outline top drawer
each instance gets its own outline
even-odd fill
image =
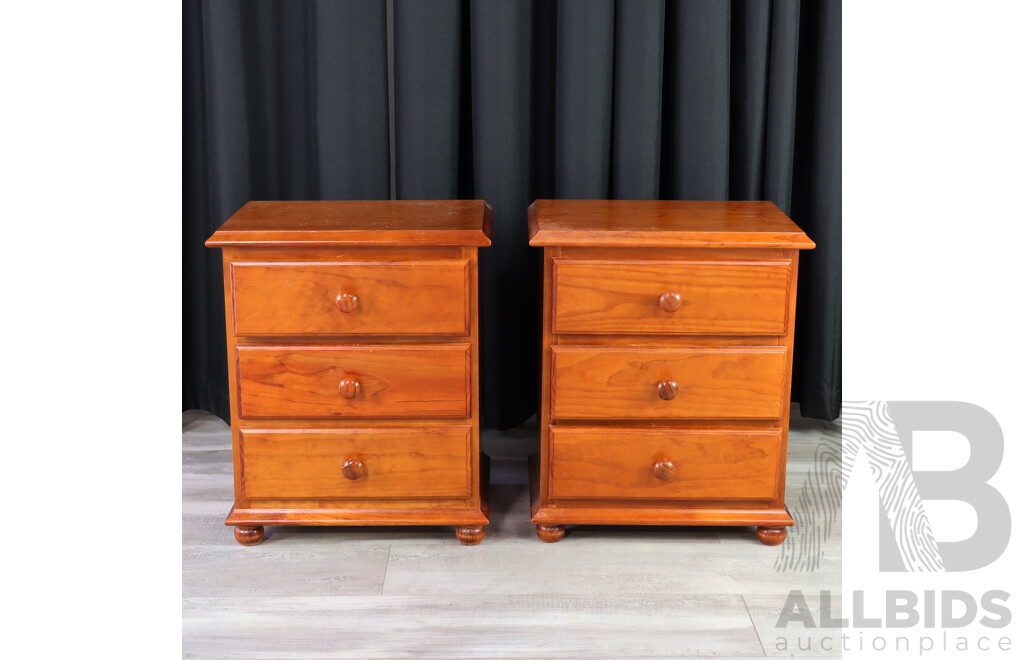
[[[233,262],[230,269],[235,334],[241,336],[350,335],[463,335],[469,334],[469,262],[465,260],[438,260],[434,261],[369,262]]]
[[[792,261],[718,260],[696,261],[622,261],[557,258],[553,260],[553,333],[577,334],[704,334],[781,335],[787,332]]]

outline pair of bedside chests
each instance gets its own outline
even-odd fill
[[[490,245],[491,209],[484,201],[305,201],[247,203],[206,242],[223,250],[235,503],[226,521],[243,546],[261,542],[265,525],[453,525],[462,544],[479,544],[488,522],[488,458],[480,451],[478,295],[478,248]],[[559,541],[567,524],[755,526],[763,544],[778,545],[793,521],[784,503],[798,255],[814,243],[771,202],[539,200],[528,209],[530,245],[543,247],[542,381],[539,411],[540,447],[530,460],[532,520],[542,541]]]

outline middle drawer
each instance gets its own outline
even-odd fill
[[[781,416],[789,350],[783,346],[648,347],[587,346],[553,346],[551,374],[551,417],[565,419],[776,419]]]
[[[430,346],[267,346],[243,345],[237,347],[237,378],[239,398],[239,416],[243,418],[365,418],[468,417],[470,413],[470,346],[466,344],[445,344]]]

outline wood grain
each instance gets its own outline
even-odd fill
[[[554,427],[550,432],[551,462],[551,498],[556,499],[640,499],[663,500],[687,499],[710,500],[749,499],[768,500],[774,497],[779,457],[780,432],[776,429],[699,431],[687,429],[648,429],[604,427]],[[675,468],[671,476],[663,465],[662,472],[668,478],[659,478],[658,463],[671,462]]]
[[[696,347],[683,348],[587,346],[552,346],[552,417],[560,419],[692,419],[710,418],[727,419],[775,419],[781,412],[787,353],[784,347]],[[678,384],[678,395],[666,402],[659,395],[659,382],[670,379]]]
[[[786,380],[784,385],[783,410],[776,425],[782,431],[782,441],[780,449],[783,465],[787,459],[791,404],[792,367],[795,342],[795,326],[783,337],[779,337],[779,345],[787,347],[788,353],[786,368]],[[786,255],[792,259],[793,271],[790,283],[791,290],[789,298],[789,317],[795,319],[797,293],[799,258],[800,254],[798,250],[786,251]],[[778,481],[776,491],[778,495],[773,505],[778,506],[784,506],[786,487],[786,469],[781,469],[778,474]]]
[[[333,247],[354,246],[399,247],[422,246],[490,246],[491,208],[482,200],[355,200],[350,201],[250,201],[223,224],[205,244],[209,247],[324,246]]]
[[[333,498],[356,499],[405,498],[467,498],[470,493],[469,464],[470,426],[391,428],[316,430],[243,429],[241,435],[243,474],[243,493],[246,498]],[[361,470],[350,464],[352,477],[345,474],[345,463],[361,463]]]
[[[234,504],[225,524],[241,527],[240,540],[254,539],[252,529],[266,525],[456,525],[466,528],[465,539],[481,536],[488,519],[485,460],[479,453],[477,247],[490,244],[492,209],[482,201],[327,201],[319,202],[251,202],[229,219],[206,244],[223,250],[235,486]],[[448,433],[434,433],[440,419],[461,421],[457,444]]]
[[[233,508],[225,521],[225,525],[254,524],[292,526],[330,526],[371,525],[382,526],[405,525],[470,525],[487,524],[488,518],[479,506],[443,506],[435,504],[418,508],[409,506],[404,502],[395,506],[387,506],[390,502],[382,502],[374,508],[353,508],[354,501],[331,499],[318,508],[302,508],[293,504],[287,508],[259,508],[243,509]]]
[[[463,545],[471,546],[480,544],[484,539],[486,527],[482,525],[474,526],[459,526],[456,530],[456,536],[459,542]]]
[[[565,536],[565,525],[553,525],[541,523],[536,525],[536,533],[539,539],[546,543],[555,543],[559,541]]]
[[[787,248],[810,249],[815,245],[799,227],[770,201],[704,201],[568,200],[538,200],[528,209],[530,244],[536,246],[597,246],[620,247]]]
[[[663,400],[668,401],[675,399],[678,396],[679,390],[678,382],[670,379],[663,379],[657,383],[657,389],[659,397]]]
[[[182,649],[184,658],[256,658],[320,660],[375,658],[447,659],[514,658],[584,658],[594,660],[633,658],[671,658],[675,660],[712,656],[746,660],[765,657],[741,596],[623,595],[612,592],[583,596],[566,596],[543,587],[510,595],[465,594],[483,584],[466,585],[462,575],[443,566],[439,545],[418,564],[434,567],[446,580],[436,580],[433,590],[410,594],[355,596],[344,590],[345,584],[335,585],[334,595],[313,599],[301,596],[267,597],[256,591],[246,597],[186,598],[182,607]],[[515,571],[504,569],[484,582],[522,583]],[[447,553],[479,558],[489,543],[474,550]],[[561,548],[536,544],[537,551],[552,554]],[[510,564],[476,559],[493,568]],[[559,560],[560,569],[571,563]]]
[[[553,332],[585,334],[756,334],[779,335],[787,331],[789,279],[791,267],[790,261],[650,261],[587,260],[563,258],[553,261],[554,295]]]
[[[233,319],[231,296],[231,280],[230,273],[231,265],[238,253],[237,248],[227,247],[222,250],[222,265],[226,330],[226,354],[228,363],[229,401],[232,438],[232,448],[235,502],[236,506],[247,507],[248,503],[242,498],[241,479],[241,459],[239,447],[239,407],[238,396],[236,339],[232,331]]]
[[[263,526],[245,526],[241,525],[235,527],[234,534],[236,540],[240,545],[247,546],[251,546],[259,544],[264,539],[265,530]]]
[[[467,335],[469,330],[469,262],[465,260],[397,262],[240,262],[231,264],[231,276],[235,334],[241,336],[367,335]]]
[[[531,459],[531,518],[541,536],[566,524],[603,525],[752,525],[777,529],[794,523],[784,503],[790,381],[799,251],[815,244],[771,202],[537,200],[528,213],[531,244],[544,248],[540,453]],[[734,438],[723,445],[680,441],[683,457],[666,451],[643,453],[660,434],[749,433],[755,443]],[[566,460],[555,459],[558,433],[586,433],[593,429],[605,433],[625,432],[635,443],[580,442]],[[687,475],[696,475],[702,484],[689,497]],[[722,470],[736,478],[716,480]],[[574,473],[585,483],[571,484]]]
[[[358,457],[349,457],[342,464],[342,473],[345,478],[351,480],[358,480],[366,477],[367,471],[365,463]],[[281,497],[286,497],[286,495],[281,495]]]
[[[469,413],[470,354],[468,344],[448,344],[433,346],[268,346],[242,345],[237,347],[239,409],[241,418],[276,418],[299,417],[319,418],[404,417],[467,417]],[[358,395],[351,399],[344,398],[338,390],[340,382],[348,376],[358,379],[360,386]]]
[[[791,588],[803,590],[816,621],[819,590],[841,591],[842,541],[839,524],[823,547],[822,563],[814,571],[778,572],[774,567],[781,549],[762,546],[751,528],[714,527],[572,526],[562,543],[541,544],[529,519],[529,497],[520,478],[520,448],[537,433],[535,424],[504,432],[486,431],[483,443],[496,453],[498,484],[492,487],[493,513],[483,544],[470,548],[458,546],[453,526],[375,527],[266,527],[266,539],[258,546],[243,549],[221,523],[232,498],[231,433],[227,424],[206,412],[192,411],[183,414],[182,461],[182,641],[185,658],[239,656],[286,658],[559,656],[563,658],[694,657],[701,653],[750,658],[763,655],[750,619],[765,641],[776,639],[778,612]],[[790,437],[790,496],[796,513],[801,483],[812,467],[821,434],[839,435],[838,424],[795,418]],[[789,625],[791,653],[798,629],[804,640],[810,631]],[[799,542],[793,530],[783,547]],[[844,616],[836,602],[831,614]],[[776,655],[773,641],[765,650]]]
[[[759,526],[756,531],[758,538],[764,545],[771,546],[776,546],[781,544],[785,539],[787,535],[787,531],[785,527],[769,527]]]

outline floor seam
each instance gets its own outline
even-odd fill
[[[767,658],[767,654],[762,641],[760,635],[754,622],[752,616],[749,611],[749,607],[746,602],[745,597],[741,594],[741,599],[744,605],[746,613],[757,638],[760,646],[762,650],[762,654]]]
[[[384,587],[385,589],[387,575],[390,564],[391,552],[393,545],[388,543],[388,555],[385,566],[385,572],[382,580],[380,596],[384,596]]]

